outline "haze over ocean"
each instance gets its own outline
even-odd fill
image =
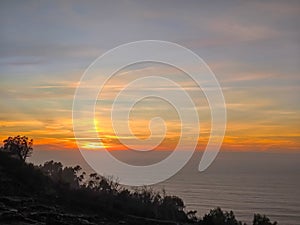
[[[284,225],[300,225],[300,172],[299,168],[300,162],[300,153],[279,153],[257,152],[221,152],[213,164],[203,173],[199,173],[197,170],[200,154],[196,153],[188,164],[177,174],[168,180],[153,187],[157,190],[165,189],[167,193],[176,195],[182,198],[189,210],[195,209],[202,216],[211,209],[219,206],[225,210],[233,210],[239,220],[250,223],[254,213],[259,213],[264,214]],[[33,155],[29,160],[37,165],[49,160],[61,161],[65,165],[75,165],[79,164],[85,171],[89,172],[93,171],[86,163],[78,151],[74,151],[71,155],[69,151],[52,151],[35,151]],[[152,157],[147,157],[142,160],[135,154],[129,154],[121,151],[117,151],[113,154],[120,159],[135,164],[147,164],[161,159],[170,153],[161,151],[157,152],[153,152]]]

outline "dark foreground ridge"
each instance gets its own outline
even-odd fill
[[[51,161],[46,163],[42,166],[35,166],[24,161],[14,157],[10,153],[0,151],[0,224],[91,224],[177,224],[173,221],[180,221],[184,224],[188,224],[189,220],[183,210],[183,204],[182,200],[174,196],[166,196],[162,197],[158,194],[149,189],[143,188],[130,191],[108,179],[92,173],[87,179],[82,172],[79,176],[80,167],[63,167],[61,163]]]
[[[242,222],[236,220],[233,212],[224,212],[219,208],[212,210],[202,218],[196,218],[196,211],[185,212],[184,202],[178,196],[169,196],[164,193],[155,192],[151,189],[147,188],[142,188],[129,190],[121,186],[116,182],[111,179],[105,178],[95,174],[87,175],[81,172],[80,166],[72,167],[65,167],[60,163],[51,161],[39,166],[35,166],[17,158],[8,152],[0,151],[0,224],[14,224],[18,225],[37,224],[48,224],[83,225],[102,224],[115,225],[119,224],[172,225],[187,224],[210,225],[242,225]],[[258,214],[254,216],[253,225],[275,225],[266,217]]]

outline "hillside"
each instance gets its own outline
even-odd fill
[[[83,197],[89,196],[78,190],[73,190],[66,187],[62,187],[51,180],[48,176],[44,175],[40,169],[31,164],[27,164],[17,159],[11,157],[6,153],[0,151],[0,224],[65,224],[76,224],[80,225],[105,224],[111,225],[122,224],[171,224],[179,224],[171,221],[147,218],[127,214],[114,208],[109,209],[109,206],[102,208],[100,204],[95,204],[95,202],[80,202]]]

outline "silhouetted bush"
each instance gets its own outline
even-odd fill
[[[272,223],[269,218],[264,215],[256,214],[254,214],[253,225],[276,225],[277,223],[276,221]]]
[[[62,163],[58,162],[54,162],[53,160],[47,162],[42,165],[39,166],[39,169],[45,173],[48,176],[56,183],[60,184],[61,185],[66,185],[70,187],[70,188],[77,189],[80,187],[80,184],[84,178],[85,173],[83,171],[83,173],[79,175],[80,170],[81,172],[81,168],[80,166],[70,167],[63,167]]]
[[[32,164],[28,164],[21,160],[16,159],[12,158],[10,154],[6,152],[0,152],[0,164],[6,174],[10,175],[13,179],[14,185],[7,186],[6,188],[10,188],[13,190],[5,190],[5,193],[19,194],[23,193],[44,194],[52,193],[54,190],[51,180],[46,176],[37,168]]]
[[[223,212],[219,207],[215,209],[214,209],[209,212],[209,214],[206,214],[203,218],[199,223],[199,225],[242,225],[242,223],[241,222],[236,220],[234,213],[232,211],[228,212],[227,211]]]

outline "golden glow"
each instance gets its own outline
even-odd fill
[[[264,95],[261,90],[254,88],[250,94],[248,90],[238,89],[228,89],[224,88],[224,93],[227,105],[227,112],[228,116],[227,129],[222,148],[223,150],[246,151],[254,151],[258,150],[263,151],[269,150],[278,151],[300,151],[300,132],[299,111],[295,110],[289,110],[283,107],[281,102],[274,98],[260,97]],[[123,74],[117,76],[115,80],[110,80],[103,90],[96,107],[96,114],[94,121],[99,137],[102,143],[98,141],[86,141],[83,146],[88,149],[97,150],[105,149],[112,150],[126,150],[128,148],[122,144],[122,140],[129,139],[134,143],[134,139],[147,139],[151,133],[149,126],[149,121],[154,117],[160,117],[164,120],[166,129],[166,134],[162,142],[156,149],[159,150],[170,150],[174,149],[178,142],[181,134],[181,124],[177,113],[172,106],[162,100],[152,99],[136,104],[130,113],[130,128],[134,136],[133,137],[124,132],[117,136],[112,127],[110,113],[112,100],[116,97],[122,86],[138,76],[137,71],[134,71],[133,76],[128,80],[124,79]],[[5,114],[8,119],[0,121],[1,127],[0,139],[3,140],[9,136],[14,136],[18,134],[28,136],[34,139],[34,147],[37,149],[76,149],[77,145],[73,132],[71,115],[72,115],[71,109],[69,104],[69,109],[61,110],[54,108],[49,109],[44,113],[35,112],[35,114],[31,115],[19,113],[14,114],[9,112]],[[210,111],[208,105],[204,96],[195,96],[193,85],[185,81],[183,83],[188,86],[189,93],[195,102],[199,107],[197,109],[199,114],[200,124],[193,124],[190,128],[190,132],[193,132],[194,127],[199,126],[201,131],[197,149],[204,150],[210,135]],[[246,79],[258,79],[262,74],[253,74]],[[142,73],[153,73],[154,69],[147,69]],[[72,83],[71,89],[70,93],[74,93],[74,86]],[[117,121],[117,124],[122,125],[123,121]],[[154,137],[154,141],[160,137]],[[168,73],[167,69],[162,71]],[[69,100],[72,101],[71,94]],[[189,149],[190,145],[185,148]]]

